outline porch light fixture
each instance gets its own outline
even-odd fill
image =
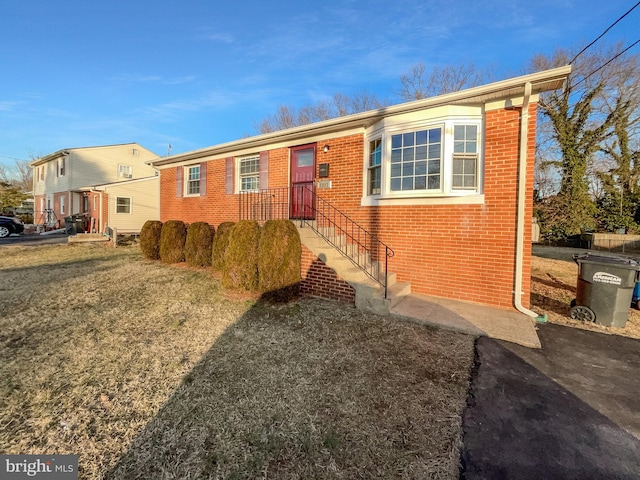
[[[327,153],[329,151],[330,147],[328,144],[325,144],[323,148],[324,153]]]

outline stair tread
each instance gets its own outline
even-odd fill
[[[360,308],[377,313],[388,313],[393,306],[398,303],[406,296],[411,293],[411,284],[407,282],[398,282],[396,273],[387,272],[387,298],[384,298],[384,288],[365,273],[364,269],[370,270],[379,262],[372,262],[366,253],[362,253],[359,257],[365,257],[364,268],[358,267],[338,249],[317,233],[311,228],[298,226],[302,243],[308,248],[339,276],[356,289],[356,305]],[[379,265],[380,273],[384,271]]]

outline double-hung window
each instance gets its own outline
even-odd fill
[[[132,167],[133,166],[129,165],[118,164],[118,177],[121,178],[132,178]]]
[[[452,186],[453,190],[475,190],[477,186],[478,135],[478,127],[475,125],[454,125],[454,144],[452,162],[453,163]]]
[[[186,178],[186,195],[200,195],[200,165],[194,165],[196,166],[187,167],[186,170],[187,173]]]
[[[381,193],[381,172],[382,150],[382,141],[380,137],[370,142],[368,173],[368,195],[376,195]]]
[[[130,214],[131,212],[131,198],[129,197],[116,197],[116,213],[121,213]]]
[[[256,191],[260,189],[260,159],[259,155],[239,159],[239,183],[241,192]]]

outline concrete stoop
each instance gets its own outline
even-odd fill
[[[68,237],[68,243],[78,243],[99,242],[108,242],[110,239],[102,234],[100,233],[79,233],[81,234],[73,235]]]
[[[384,296],[384,288],[366,275],[361,269],[357,267],[337,249],[316,233],[308,226],[302,227],[298,226],[301,242],[339,276],[355,289],[355,303],[357,308],[378,314],[386,315],[404,298],[411,293],[411,284],[397,281],[396,274],[389,272],[387,276],[388,286],[386,300]]]

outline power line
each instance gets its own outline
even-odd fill
[[[24,161],[26,160],[14,157],[1,154],[0,153],[0,157],[7,158],[14,160],[20,161]]]
[[[639,43],[640,43],[640,38],[623,50],[618,53],[613,57],[599,67],[580,79],[578,82],[571,86],[572,89],[581,83],[585,81],[590,77],[625,53],[630,49]],[[637,3],[640,4],[640,2]]]
[[[574,61],[583,53],[594,44],[601,38],[612,28],[636,8],[640,5],[640,0],[636,4],[613,23],[599,36],[588,45],[582,49],[579,53],[575,55],[569,64],[573,64]]]

